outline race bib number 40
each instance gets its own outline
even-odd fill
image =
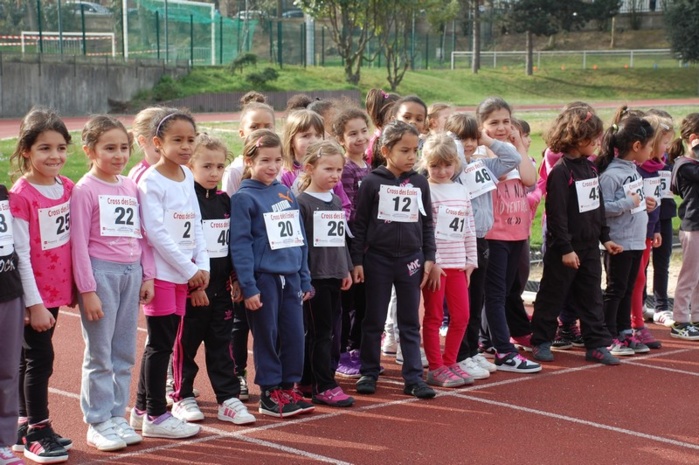
[[[59,247],[67,243],[70,239],[70,206],[69,201],[54,207],[39,209],[38,213],[40,233],[42,250],[47,250]]]
[[[631,211],[632,214],[636,214],[646,210],[645,197],[643,179],[637,179],[637,180],[624,185],[625,193],[626,191],[627,196],[635,192],[640,198],[640,202],[638,206],[633,208]]]
[[[597,178],[590,179],[575,181],[579,211],[581,213],[597,209],[600,205],[600,201],[599,182]]]
[[[435,231],[435,239],[455,241],[462,241],[465,237],[468,226],[467,221],[467,210],[441,205],[438,210]]]
[[[301,230],[300,221],[300,214],[298,210],[288,210],[281,212],[270,212],[264,213],[265,226],[270,247],[273,250],[292,247],[299,247],[304,245],[303,235]]]
[[[210,258],[220,258],[228,256],[228,252],[230,237],[230,220],[226,219],[218,219],[216,220],[203,220],[202,224],[207,251]]]
[[[378,219],[396,222],[418,222],[420,211],[421,192],[420,188],[381,185],[379,192]]]
[[[314,226],[313,230],[314,232],[313,245],[316,247],[345,247],[345,229],[346,221],[344,211],[315,211],[313,215]]]
[[[0,246],[4,247],[9,246],[13,244],[13,233],[12,224],[13,218],[11,214],[10,209],[9,201],[5,200],[6,201],[0,201]]]
[[[168,210],[165,217],[165,227],[179,248],[185,250],[190,250],[195,248],[195,233],[194,229],[196,216],[194,211],[186,211],[182,212],[178,211]]]
[[[126,237],[141,238],[141,232],[138,200],[135,197],[123,196],[99,195],[99,202],[100,228],[100,236]]]

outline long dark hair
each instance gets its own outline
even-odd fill
[[[654,134],[654,130],[650,123],[641,117],[629,112],[627,106],[622,106],[615,115],[612,124],[604,133],[600,154],[595,161],[600,173],[604,171],[615,157],[622,158],[626,158],[632,148],[634,143],[639,142],[644,145],[651,141]]]

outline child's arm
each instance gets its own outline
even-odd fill
[[[555,169],[550,172],[547,181],[547,190],[548,194],[545,201],[545,207],[547,222],[547,234],[551,239],[549,247],[564,256],[574,251],[571,241],[571,236],[569,232],[568,208],[569,192],[569,179],[565,170],[561,169]]]
[[[635,192],[627,196],[622,185],[610,176],[603,175],[599,177],[600,191],[604,199],[604,204],[606,217],[616,217],[630,211],[641,203],[639,197]],[[622,197],[616,199],[617,193],[621,190]]]
[[[251,200],[247,195],[238,193],[231,197],[231,224],[235,226],[230,228],[230,240],[229,244],[231,259],[238,278],[238,282],[244,299],[248,299],[254,296],[259,296],[260,292],[256,285],[256,281],[254,277],[254,257],[253,253],[254,239],[252,232],[252,220],[253,214],[257,215]]]
[[[472,204],[468,196],[466,196],[467,212],[467,234],[465,240],[465,249],[467,260],[466,267],[470,277],[470,272],[478,267],[478,256],[475,223],[474,214]]]
[[[513,170],[520,164],[522,157],[512,145],[486,137],[482,136],[480,140],[496,154],[497,158],[486,158],[482,159],[483,162],[497,179]]]
[[[355,283],[360,283],[364,281],[363,262],[366,236],[369,223],[371,220],[371,215],[374,199],[374,194],[376,190],[368,176],[359,188],[355,208],[355,218],[352,232],[354,235],[350,252],[354,267],[353,272],[353,278]]]
[[[70,202],[71,214],[71,252],[73,264],[73,276],[78,291],[82,297],[82,304],[80,308],[88,321],[96,321],[104,317],[101,300],[96,292],[97,286],[92,269],[88,248],[93,217],[96,212],[99,216],[99,208],[94,204],[88,183],[80,185],[73,189]]]
[[[435,261],[436,253],[435,231],[430,190],[429,189],[429,184],[424,176],[419,175],[423,206],[425,211],[425,215],[422,219],[422,250],[424,257],[423,279],[420,286],[422,288],[426,284]]]
[[[195,248],[194,261],[198,269],[198,274],[200,274],[200,281],[195,278],[190,279],[190,286],[199,288],[201,290],[205,290],[209,283],[210,261],[206,248],[206,242],[203,231],[202,222],[202,216],[198,200],[192,182],[191,197],[190,195],[191,207],[195,213],[194,229],[195,235]]]
[[[352,205],[343,187],[342,182],[335,185],[333,190],[334,194],[338,196],[341,201],[343,211],[344,211],[347,219],[349,219],[351,213]]]

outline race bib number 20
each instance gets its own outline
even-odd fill
[[[288,210],[280,212],[268,212],[263,214],[264,218],[268,241],[271,249],[273,250],[292,247],[299,247],[304,245],[304,241],[300,223],[300,215],[299,210]]]

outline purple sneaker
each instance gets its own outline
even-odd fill
[[[358,351],[349,351],[341,354],[336,371],[336,375],[340,377],[353,379],[357,379],[361,377],[359,355]]]

